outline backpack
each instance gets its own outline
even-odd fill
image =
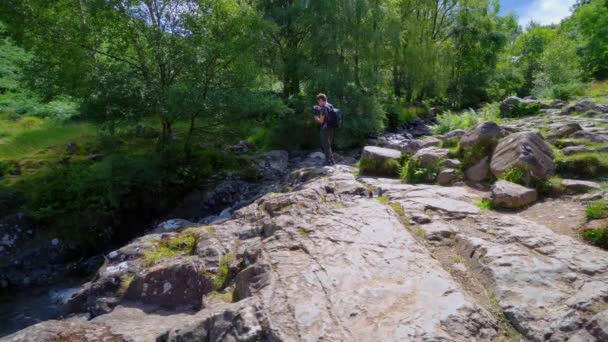
[[[335,108],[331,105],[327,104],[326,107],[328,109],[327,122],[327,127],[330,128],[337,129],[341,128],[342,124],[342,114],[340,110],[340,109]]]

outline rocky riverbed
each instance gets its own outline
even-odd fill
[[[601,152],[601,139],[608,138],[601,106],[561,103],[547,106],[539,116],[508,120],[499,125],[486,122],[469,131],[452,132],[441,137],[423,138],[401,134],[379,137],[373,143],[393,149],[365,148],[360,170],[348,165],[326,166],[300,164],[283,180],[280,191],[265,194],[222,219],[164,226],[105,256],[105,262],[91,281],[83,285],[67,300],[65,319],[45,321],[5,337],[5,341],[317,341],[522,341],[608,341],[608,252],[584,241],[576,231],[586,223],[584,204],[605,196],[601,182],[561,178],[558,193],[546,193],[532,181],[546,179],[564,168],[557,160],[567,140]],[[366,175],[366,169],[386,171],[384,161],[407,158],[413,182]],[[526,166],[519,177],[527,186],[501,179],[514,166]],[[457,154],[443,145],[457,138],[461,146]]]

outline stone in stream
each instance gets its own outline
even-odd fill
[[[360,170],[362,175],[384,176],[391,177],[397,177],[401,166],[401,151],[373,146],[366,146],[363,150],[360,162]]]
[[[555,170],[555,165],[553,161],[553,152],[537,131],[526,131],[512,134],[500,140],[492,156],[490,167],[493,175],[499,178],[506,172],[514,168],[519,168],[524,171],[526,180],[530,180],[531,178],[544,179],[553,174]]]
[[[537,197],[537,193],[536,190],[527,188],[517,184],[502,180],[498,180],[492,187],[491,193],[492,199],[492,203],[500,207],[509,208],[521,208],[536,201]]]

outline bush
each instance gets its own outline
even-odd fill
[[[587,205],[585,209],[586,214],[587,218],[592,220],[605,218],[608,217],[608,203],[604,201],[596,201]]]
[[[399,102],[392,101],[385,106],[386,116],[386,126],[392,129],[396,129],[404,125],[413,122],[417,117],[418,119],[419,114],[416,108],[405,107],[398,103]]]
[[[412,184],[425,183],[435,183],[438,173],[439,175],[441,161],[430,167],[420,167],[417,163],[412,160],[408,162],[404,163],[401,173],[401,178],[404,182]]]
[[[608,248],[608,228],[598,228],[596,229],[591,229],[583,231],[582,236],[588,241],[594,245],[603,248]]]
[[[517,184],[526,186],[528,182],[526,170],[520,167],[513,167],[509,169],[501,176],[501,179]]]
[[[493,121],[499,124],[500,122],[500,116],[498,107],[499,103],[494,103],[485,106],[479,114],[471,109],[460,113],[454,113],[450,111],[445,112],[437,116],[438,124],[432,127],[433,132],[436,134],[444,134],[457,129],[462,129],[467,130],[472,128],[485,121]]]

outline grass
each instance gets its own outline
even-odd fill
[[[493,210],[497,209],[497,207],[491,200],[487,199],[483,199],[474,203],[477,207],[478,207],[483,210]]]
[[[585,208],[586,217],[591,220],[600,219],[608,217],[608,203],[605,201],[596,201],[587,205]]]
[[[175,258],[181,255],[193,255],[197,240],[196,236],[190,232],[188,233],[183,233],[172,237],[168,239],[162,239],[159,243],[156,249],[144,252],[143,259],[145,265],[150,266],[162,260]]]
[[[121,280],[120,286],[119,289],[119,293],[124,294],[126,293],[130,285],[134,279],[134,275],[125,275]]]
[[[403,217],[405,216],[405,212],[403,206],[399,203],[392,202],[394,203],[390,203],[389,205],[395,212],[398,216]]]
[[[547,195],[558,195],[564,193],[566,187],[563,185],[562,178],[558,176],[552,176],[545,181],[538,187],[538,191],[542,194]]]
[[[217,273],[213,281],[214,288],[217,290],[221,290],[227,286],[230,280],[230,263],[235,260],[235,255],[232,253],[228,253],[223,256],[220,260],[220,264],[218,268]]]
[[[298,235],[305,237],[308,237],[310,234],[310,232],[308,232],[302,229],[301,229],[297,231]]]
[[[452,258],[452,262],[456,264],[462,263],[462,258],[459,256],[455,256]]]
[[[522,185],[526,185],[527,184],[527,180],[526,171],[524,168],[520,167],[513,167],[504,172],[504,173],[500,178],[507,181],[518,184]]]
[[[81,122],[64,123],[48,119],[43,119],[32,117],[23,117],[13,121],[0,117],[0,160],[33,158],[42,156],[46,154],[55,147],[61,148],[62,153],[64,146],[68,141],[73,141],[80,145],[87,141],[92,140],[100,129],[93,124]]]
[[[222,292],[214,291],[210,294],[211,297],[219,299],[227,303],[231,303],[235,301],[235,292],[233,288],[230,289],[223,293]]]
[[[608,248],[608,228],[598,228],[596,229],[591,229],[583,231],[582,234],[585,240],[596,246],[604,248]]]
[[[591,97],[590,100],[596,103],[604,104],[608,104],[608,79],[603,81],[596,81],[591,83],[588,88],[586,94]]]
[[[400,178],[405,182],[410,184],[427,183],[435,183],[437,176],[440,171],[440,166],[443,161],[444,160],[440,160],[430,167],[421,167],[413,160],[409,160],[411,161],[405,163],[401,171]]]
[[[426,234],[425,230],[423,228],[417,227],[415,231],[415,235],[420,238],[425,238]]]
[[[378,202],[379,202],[384,205],[387,205],[389,202],[389,198],[385,196],[379,196],[381,197],[377,197]]]
[[[500,112],[498,107],[499,103],[494,103],[485,106],[479,114],[472,110],[465,111],[461,113],[456,113],[449,111],[447,111],[437,116],[438,124],[432,127],[432,131],[436,134],[444,134],[457,129],[462,129],[467,130],[472,128],[485,121],[493,121],[500,124]]]
[[[608,153],[604,152],[600,153],[590,152],[580,153],[567,156],[563,155],[556,156],[555,161],[558,173],[563,174],[572,174],[580,176],[592,178],[604,174],[608,171]]]

